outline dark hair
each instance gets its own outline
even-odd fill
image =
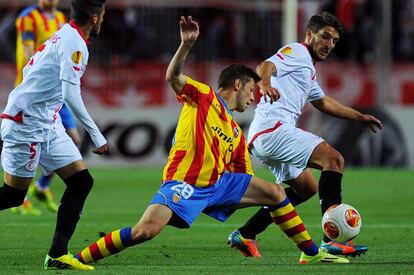
[[[71,19],[75,21],[78,25],[83,25],[87,24],[93,14],[100,14],[103,7],[106,1],[107,0],[72,0],[71,5]]]
[[[321,29],[326,26],[329,26],[335,28],[338,32],[340,36],[342,36],[344,32],[344,28],[342,24],[337,18],[337,17],[325,11],[322,11],[311,17],[307,25],[307,28],[311,29],[313,33],[317,32]]]
[[[218,88],[226,89],[231,87],[236,79],[240,79],[242,83],[243,86],[252,79],[253,79],[255,83],[259,82],[261,79],[257,73],[252,69],[244,65],[238,64],[233,64],[223,69],[219,76],[218,83]]]

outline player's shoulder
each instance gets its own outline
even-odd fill
[[[38,8],[37,7],[36,5],[32,5],[30,6],[29,6],[25,8],[19,13],[18,18],[20,18],[28,16],[34,11]]]
[[[279,49],[278,54],[281,55],[286,58],[302,59],[305,60],[310,58],[310,54],[305,44],[299,43],[291,43]]]
[[[200,91],[206,93],[208,93],[211,89],[212,88],[208,85],[204,83],[198,81],[194,79],[189,76],[186,76],[186,84],[194,87]]]
[[[60,36],[60,40],[61,44],[65,47],[78,48],[83,48],[87,49],[87,47],[86,43],[82,37],[81,34],[79,34],[77,29],[72,26],[68,23],[67,23],[62,26],[62,28],[57,31],[56,34]]]

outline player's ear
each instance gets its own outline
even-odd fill
[[[242,87],[243,86],[241,81],[240,79],[236,79],[234,82],[234,87],[236,91],[239,91]]]
[[[91,18],[92,24],[94,24],[95,25],[98,21],[98,15],[97,14],[93,14]]]
[[[306,40],[309,41],[311,40],[313,33],[313,31],[309,28],[307,28],[306,31]]]

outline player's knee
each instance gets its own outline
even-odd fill
[[[74,174],[65,180],[65,182],[68,188],[72,188],[76,189],[77,193],[81,194],[81,195],[85,196],[89,193],[93,186],[94,181],[92,177],[87,169],[78,172]]]
[[[23,190],[12,187],[6,184],[4,184],[4,185],[0,190],[0,210],[5,209],[12,207],[16,207],[22,205],[27,192],[27,190]]]
[[[93,178],[87,169],[86,169],[82,171],[81,170],[82,176],[82,181],[81,179],[82,187],[85,192],[89,193],[92,188],[94,183],[94,179]]]
[[[272,202],[268,205],[272,205],[275,206],[282,202],[286,197],[286,194],[284,188],[279,184],[275,184],[271,185],[273,186],[268,194],[269,198],[269,200]]]
[[[327,155],[326,159],[326,163],[324,169],[324,170],[328,170],[333,171],[342,172],[344,168],[345,162],[345,161],[343,157],[338,151],[334,150],[333,150]]]
[[[146,222],[138,225],[132,228],[132,232],[131,233],[132,239],[135,243],[139,243],[144,242],[150,240],[156,236],[158,235],[161,230],[155,223]]]

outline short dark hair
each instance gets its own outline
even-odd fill
[[[326,26],[329,26],[335,28],[338,32],[340,36],[342,36],[344,32],[344,28],[341,22],[339,21],[337,17],[325,11],[322,11],[312,16],[308,22],[307,27],[307,28],[311,29],[313,33],[316,33],[321,29]]]
[[[93,14],[100,14],[101,11],[106,1],[107,0],[72,0],[71,5],[71,19],[75,21],[78,25],[83,25],[87,24]]]
[[[236,79],[240,79],[242,83],[243,86],[252,79],[253,79],[255,83],[259,82],[261,79],[257,73],[252,69],[244,65],[240,64],[233,64],[223,69],[219,76],[218,83],[218,88],[226,89],[232,87]]]

